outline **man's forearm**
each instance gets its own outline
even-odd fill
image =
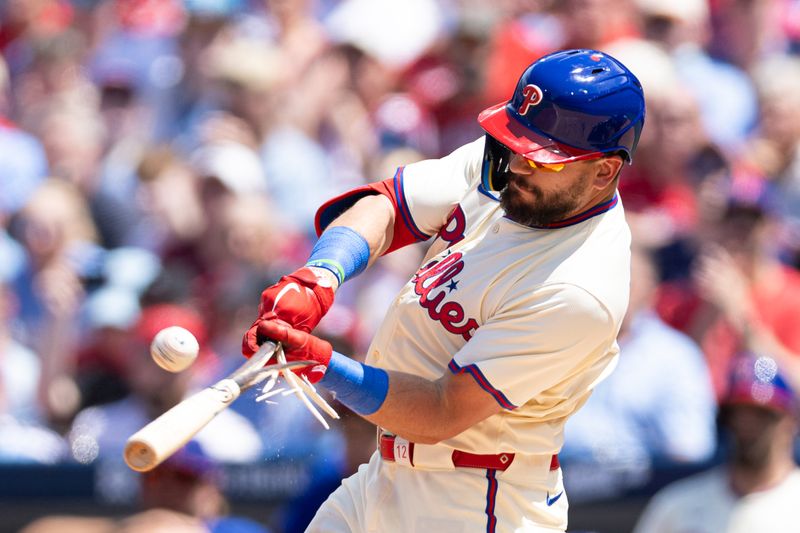
[[[407,440],[424,444],[434,444],[459,432],[450,430],[454,419],[448,408],[444,392],[439,381],[432,381],[410,374],[389,370],[389,391],[385,401],[378,411],[370,415],[361,415],[367,420]]]
[[[395,371],[389,371],[363,364],[335,352],[330,359],[327,370],[320,384],[335,394],[336,399],[367,420],[409,440],[426,443],[437,442],[442,438],[440,431],[452,418],[446,416],[445,402],[441,387],[438,383],[417,376]]]
[[[390,201],[382,195],[373,195],[361,199],[327,227],[315,245],[306,264],[313,272],[335,291],[348,279],[360,273],[387,249],[392,239],[394,219],[394,210]]]
[[[325,377],[318,383],[334,393],[339,401],[369,421],[411,441],[429,444],[436,443],[454,436],[483,419],[502,410],[499,404],[478,385],[473,378],[465,374],[454,375],[447,373],[435,381],[398,371],[388,371],[361,363],[335,352],[330,360]]]
[[[395,212],[390,200],[382,195],[371,195],[358,200],[353,206],[338,217],[329,225],[326,231],[334,227],[341,226],[348,227],[362,235],[369,245],[370,255],[370,264],[387,250],[392,241]]]

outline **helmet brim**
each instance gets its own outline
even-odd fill
[[[516,153],[537,163],[564,163],[595,158],[603,155],[603,152],[592,150],[585,150],[564,144],[539,134],[525,127],[509,115],[507,107],[507,101],[487,108],[479,114],[478,121],[482,128],[490,135]]]

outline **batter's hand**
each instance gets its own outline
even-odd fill
[[[306,332],[292,328],[285,322],[277,318],[258,320],[256,327],[259,337],[270,339],[281,343],[288,362],[299,360],[316,361],[317,365],[294,369],[295,374],[307,376],[311,383],[317,383],[324,375],[332,355],[332,347],[330,343]]]
[[[283,277],[275,284],[262,292],[258,318],[243,336],[242,353],[247,357],[252,356],[257,350],[263,339],[258,337],[258,324],[264,320],[278,319],[284,322],[290,327],[308,333],[315,327],[330,308],[334,299],[334,291],[332,287],[321,285],[320,280],[312,270],[304,267],[289,275]]]

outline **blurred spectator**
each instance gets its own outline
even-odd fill
[[[473,6],[473,18],[485,21],[488,43],[485,88],[485,102],[506,101],[513,92],[518,79],[517,73],[522,71],[535,59],[560,47],[566,38],[561,19],[551,10],[539,9],[542,2],[535,0],[511,0],[509,9],[496,11],[487,5]],[[490,20],[490,15],[495,15],[499,20]],[[469,11],[461,15],[467,17],[471,16]]]
[[[174,533],[269,533],[265,527],[247,518],[228,515],[227,503],[221,489],[221,473],[219,465],[209,458],[197,441],[192,440],[158,467],[141,476],[140,501],[141,512],[117,520],[109,518],[85,518],[62,516],[54,516],[38,519],[23,529],[21,533],[68,533],[72,531],[86,533]]]
[[[274,207],[264,196],[239,194],[222,197],[214,214],[207,210],[209,226],[202,239],[197,242],[193,252],[200,265],[196,287],[198,304],[202,307],[221,353],[225,355],[239,355],[240,339],[232,337],[231,321],[241,309],[243,304],[257,299],[263,287],[258,286],[274,278],[283,266],[308,250],[306,241],[283,224],[280,213],[276,213]]]
[[[437,130],[431,114],[410,95],[402,93],[392,93],[380,102],[374,113],[374,127],[378,135],[379,141],[384,150],[396,147],[406,147],[417,150],[430,156],[438,152]]]
[[[225,0],[208,2],[191,0],[186,2],[187,16],[183,30],[177,37],[177,47],[179,62],[176,68],[179,80],[172,94],[174,111],[177,116],[168,130],[169,138],[176,138],[186,150],[193,147],[194,139],[183,139],[187,135],[191,136],[195,134],[194,130],[204,114],[219,109],[215,102],[217,89],[208,77],[203,64],[209,47],[215,43],[217,36],[228,27],[228,19],[235,10],[237,1],[229,2]]]
[[[98,109],[104,132],[103,147],[104,152],[100,164],[98,186],[106,196],[127,203],[136,193],[137,183],[136,169],[146,150],[148,145],[158,134],[155,130],[156,116],[165,121],[164,112],[159,113],[157,106],[147,101],[141,81],[142,74],[133,72],[133,68],[125,63],[118,65],[111,59],[108,65],[101,60],[95,59],[93,70],[93,80],[99,90],[99,100]],[[133,238],[131,234],[139,225],[135,225],[124,235],[126,244],[131,244]],[[165,56],[162,61],[169,61]],[[116,51],[117,55],[124,51]]]
[[[695,99],[681,80],[672,56],[650,41],[628,39],[609,46],[609,52],[630,66],[642,83],[647,99],[647,121],[640,140],[635,165],[625,170],[620,181],[620,190],[626,206],[626,215],[636,243],[652,248],[667,250],[690,237],[697,227],[700,217],[700,202],[698,190],[726,171],[724,157],[708,137],[703,128]],[[686,266],[678,263],[674,257],[659,258],[661,271],[668,278],[685,275]]]
[[[215,375],[215,356],[207,348],[206,330],[202,318],[190,308],[169,304],[161,304],[145,308],[129,338],[125,374],[130,394],[117,402],[86,408],[76,416],[69,434],[73,455],[79,462],[87,464],[97,459],[121,460],[126,439],[141,427],[173,406],[191,392],[190,385],[207,386]],[[261,457],[262,444],[254,428],[244,419],[231,410],[224,410],[196,436],[197,440],[214,460],[226,462],[246,462]],[[175,325],[184,327],[193,333],[201,346],[201,353],[191,370],[180,373],[169,373],[159,368],[149,356],[149,344],[156,333],[165,327]]]
[[[106,118],[119,120],[108,125],[114,130],[108,137],[110,144],[124,143],[115,147],[117,151],[127,149],[133,152],[142,147],[134,145],[136,140],[155,139],[160,141],[170,134],[177,114],[173,102],[184,68],[177,49],[177,35],[186,23],[182,0],[109,0],[86,8],[92,40],[90,54],[86,61],[95,84],[100,90],[100,104]],[[135,154],[112,154],[113,158],[119,158],[121,168],[113,169],[117,173],[129,169]]]
[[[362,168],[369,154],[376,148],[376,135],[371,126],[370,106],[393,87],[392,76],[385,76],[386,68],[373,58],[356,49],[344,46],[331,49],[311,63],[305,74],[305,83],[287,95],[280,110],[276,109],[275,114],[260,149],[270,186],[269,192],[277,208],[283,211],[294,229],[310,237],[314,236],[313,221],[316,210],[326,199],[364,181]]]
[[[757,358],[746,354],[737,361],[721,403],[720,424],[731,437],[727,464],[675,483],[656,495],[646,509],[635,529],[635,533],[677,533],[687,531],[702,533],[750,533],[754,532],[787,533],[795,531],[800,520],[800,509],[796,504],[800,495],[800,471],[793,459],[793,443],[798,431],[798,398],[782,377],[774,360],[763,356]]]
[[[80,392],[80,408],[119,400],[129,393],[125,380],[126,359],[129,355],[129,330],[137,320],[140,310],[138,300],[134,293],[117,288],[110,287],[97,290],[87,301],[85,312],[87,319],[87,335],[77,350],[76,359],[75,379]]]
[[[135,248],[118,248],[104,255],[101,277],[102,285],[89,294],[83,308],[86,332],[82,337],[76,357],[75,377],[81,393],[81,408],[121,399],[129,392],[125,383],[126,360],[129,355],[128,332],[138,320],[141,310],[139,300],[145,290],[160,272],[160,259],[146,250]]]
[[[398,3],[387,0],[345,0],[337,5],[325,18],[325,27],[333,40],[340,43],[349,43],[364,51],[382,64],[394,69],[407,65],[424,53],[444,31],[446,17],[443,8],[446,4],[432,0],[408,0]]]
[[[102,251],[96,244],[97,235],[84,198],[77,187],[63,180],[49,179],[38,188],[30,200],[15,218],[12,233],[23,246],[26,253],[25,266],[10,284],[19,299],[18,339],[36,351],[42,357],[42,375],[41,394],[46,416],[54,422],[66,423],[78,406],[79,396],[73,380],[75,350],[80,338],[82,308],[89,282],[98,276],[102,262]]]
[[[718,220],[727,200],[732,165],[727,154],[710,139],[701,122],[696,100],[683,81],[676,63],[681,59],[651,41],[627,39],[615,43],[608,48],[610,53],[630,65],[642,83],[648,102],[647,122],[640,141],[636,164],[625,171],[620,182],[620,189],[627,210],[626,215],[636,243],[654,249],[663,281],[681,280],[689,276],[693,255],[704,237],[700,233],[707,225]]]
[[[0,280],[0,463],[36,462],[41,463],[54,463],[65,458],[66,445],[61,436],[45,427],[39,394],[42,370],[40,360],[36,353],[14,340],[11,334],[11,327],[18,303],[13,292]]]
[[[774,187],[774,198],[781,215],[787,217],[791,230],[788,245],[794,253],[800,246],[800,151],[800,91],[800,57],[777,55],[764,60],[753,70],[753,77],[758,91],[761,114],[757,130],[748,141],[748,149],[741,154],[740,164],[750,171],[767,179]]]
[[[790,18],[792,0],[717,0],[709,3],[712,9],[712,19],[714,34],[710,47],[712,54],[738,66],[746,71],[751,71],[763,57],[786,50],[789,46],[786,33],[787,26],[783,22]]]
[[[516,80],[511,81],[511,87],[500,99],[490,96],[500,91],[504,81],[492,70],[494,64],[490,58],[488,65],[484,65],[486,53],[495,54],[501,64],[507,57],[504,51],[497,52],[488,48],[489,29],[487,19],[481,16],[487,13],[476,6],[476,13],[462,13],[449,39],[439,41],[424,55],[403,71],[398,84],[406,93],[401,93],[399,102],[409,101],[401,106],[396,104],[387,108],[394,116],[376,110],[379,139],[385,150],[397,147],[410,148],[420,153],[422,159],[439,157],[450,152],[481,135],[480,127],[475,119],[475,110],[498,100],[507,99]],[[398,102],[398,98],[394,97],[387,100]],[[369,175],[376,177],[382,175],[373,173]]]
[[[270,43],[256,38],[224,35],[217,38],[201,56],[201,70],[213,85],[215,101],[208,103],[215,108],[198,117],[200,142],[214,143],[224,141],[236,142],[255,149],[269,130],[277,112],[276,107],[282,104],[283,91],[290,83],[289,69],[294,65],[282,51]]]
[[[226,511],[227,503],[221,490],[222,476],[220,465],[210,458],[203,448],[196,440],[192,440],[164,463],[152,471],[142,475],[141,498],[141,506],[146,511],[162,509],[169,510],[197,519],[210,533],[268,533],[265,527],[242,517],[228,516]],[[142,522],[148,517],[147,513],[127,518],[126,523]]]
[[[284,57],[293,59],[284,66],[289,71],[284,74],[292,83],[302,82],[302,76],[311,61],[320,55],[329,45],[329,36],[314,10],[318,7],[319,2],[312,0],[262,0],[273,33],[272,37]]]
[[[137,244],[150,250],[159,255],[193,241],[204,231],[206,222],[203,211],[197,177],[191,170],[189,163],[180,158],[178,154],[167,146],[158,146],[148,150],[143,154],[137,169],[139,185],[135,200],[143,220],[139,226],[140,230],[134,239]]]
[[[678,0],[667,2],[656,0],[635,0],[641,12],[642,33],[644,37],[660,44],[672,56],[678,76],[697,102],[697,108],[705,131],[714,142],[722,147],[732,151],[740,149],[745,138],[755,123],[758,109],[753,84],[744,72],[737,67],[709,55],[706,49],[712,36],[708,0]],[[730,109],[736,109],[737,113],[731,113]]]
[[[706,169],[698,166],[706,150],[712,150],[702,131],[695,102],[684,88],[675,86],[660,99],[652,98],[648,103],[648,130],[643,134],[637,159],[637,166],[630,169],[620,182],[620,189],[626,200],[630,215],[629,221],[634,238],[641,244],[653,247],[663,247],[685,237],[695,230],[698,222],[698,205],[694,185],[704,181]]]
[[[97,229],[99,241],[105,248],[112,248],[132,243],[131,232],[136,228],[137,220],[134,205],[126,199],[103,187],[101,165],[106,133],[98,108],[87,106],[63,106],[52,105],[40,115],[34,130],[43,142],[51,169],[55,177],[69,181],[77,186],[88,204],[91,215]]]
[[[674,284],[665,286],[659,303],[661,312],[669,322],[675,324],[699,341],[706,356],[718,397],[722,394],[734,353],[744,349],[767,351],[780,361],[792,383],[800,383],[800,372],[796,371],[800,348],[796,318],[800,312],[800,273],[780,262],[777,250],[776,223],[763,183],[749,182],[736,184],[722,219],[704,234],[703,248],[694,265],[694,288]]]
[[[97,234],[84,199],[77,188],[62,180],[50,179],[39,187],[34,195],[13,221],[12,234],[23,246],[26,253],[26,268],[14,282],[15,289],[21,297],[20,317],[25,327],[25,341],[33,346],[38,338],[37,333],[51,314],[65,317],[79,308],[83,297],[82,279],[96,275],[100,250],[96,245]]]
[[[648,251],[635,247],[632,260],[631,295],[628,313],[619,336],[620,354],[618,366],[606,380],[600,383],[584,407],[569,420],[565,429],[565,444],[560,454],[566,465],[573,461],[612,467],[627,464],[648,465],[652,462],[699,462],[710,459],[717,445],[714,426],[715,402],[709,375],[702,352],[690,338],[666,325],[654,312],[652,306],[659,275]]]
[[[21,62],[26,57],[25,48],[33,38],[49,34],[62,29],[71,22],[72,16],[71,6],[65,2],[45,0],[38,1],[10,0],[0,5],[0,49],[5,57],[18,55]]]
[[[307,252],[309,246],[304,236],[285,223],[284,215],[266,195],[267,185],[261,161],[252,149],[240,144],[226,141],[203,145],[192,153],[187,166],[169,152],[155,153],[151,168],[142,167],[143,176],[148,175],[147,191],[151,208],[152,224],[163,232],[159,251],[167,272],[179,272],[179,283],[185,284],[186,294],[177,299],[193,298],[208,318],[217,341],[231,332],[219,330],[219,323],[225,323],[231,317],[222,315],[220,309],[239,306],[233,299],[243,297],[242,288],[255,286],[257,281],[262,283],[280,269],[280,265],[295,260]],[[224,354],[241,345],[238,341],[225,347]]]
[[[26,68],[17,74],[12,85],[12,105],[18,116],[18,122],[26,129],[34,133],[44,141],[41,135],[47,132],[40,129],[43,116],[55,108],[63,110],[90,109],[98,104],[98,91],[83,65],[88,44],[85,35],[73,27],[37,36],[30,40]],[[73,160],[74,167],[78,169],[77,162]],[[65,141],[79,141],[81,139],[70,139]]]
[[[103,152],[103,141],[106,135],[101,118],[95,108],[88,106],[72,106],[53,104],[40,111],[34,130],[38,137],[42,139],[54,176],[72,182],[88,195],[94,190],[99,180],[98,167]]]
[[[190,159],[194,169],[201,181],[201,197],[206,208],[215,209],[217,203],[230,194],[243,196],[264,194],[267,189],[267,183],[261,163],[257,155],[251,148],[234,142],[220,142],[209,143],[202,146],[192,154]]]
[[[47,175],[47,162],[43,149],[39,140],[20,129],[8,119],[9,105],[9,72],[5,62],[0,55],[0,166],[3,170],[3,186],[0,190],[0,223],[24,206],[35,189]]]
[[[563,2],[555,2],[552,6],[553,11],[559,16],[564,32],[564,41],[556,44],[556,48],[580,48],[603,49],[615,41],[636,36],[638,32],[634,11],[630,9],[626,0],[568,0]]]

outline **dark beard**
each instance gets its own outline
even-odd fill
[[[541,190],[535,188],[532,192],[536,199],[536,206],[524,202],[516,190],[507,185],[500,193],[500,203],[505,211],[508,218],[522,225],[536,227],[543,227],[563,220],[577,208],[577,197],[584,187],[582,179],[575,187],[564,192],[556,198],[545,198]],[[512,176],[509,182],[517,178]]]

